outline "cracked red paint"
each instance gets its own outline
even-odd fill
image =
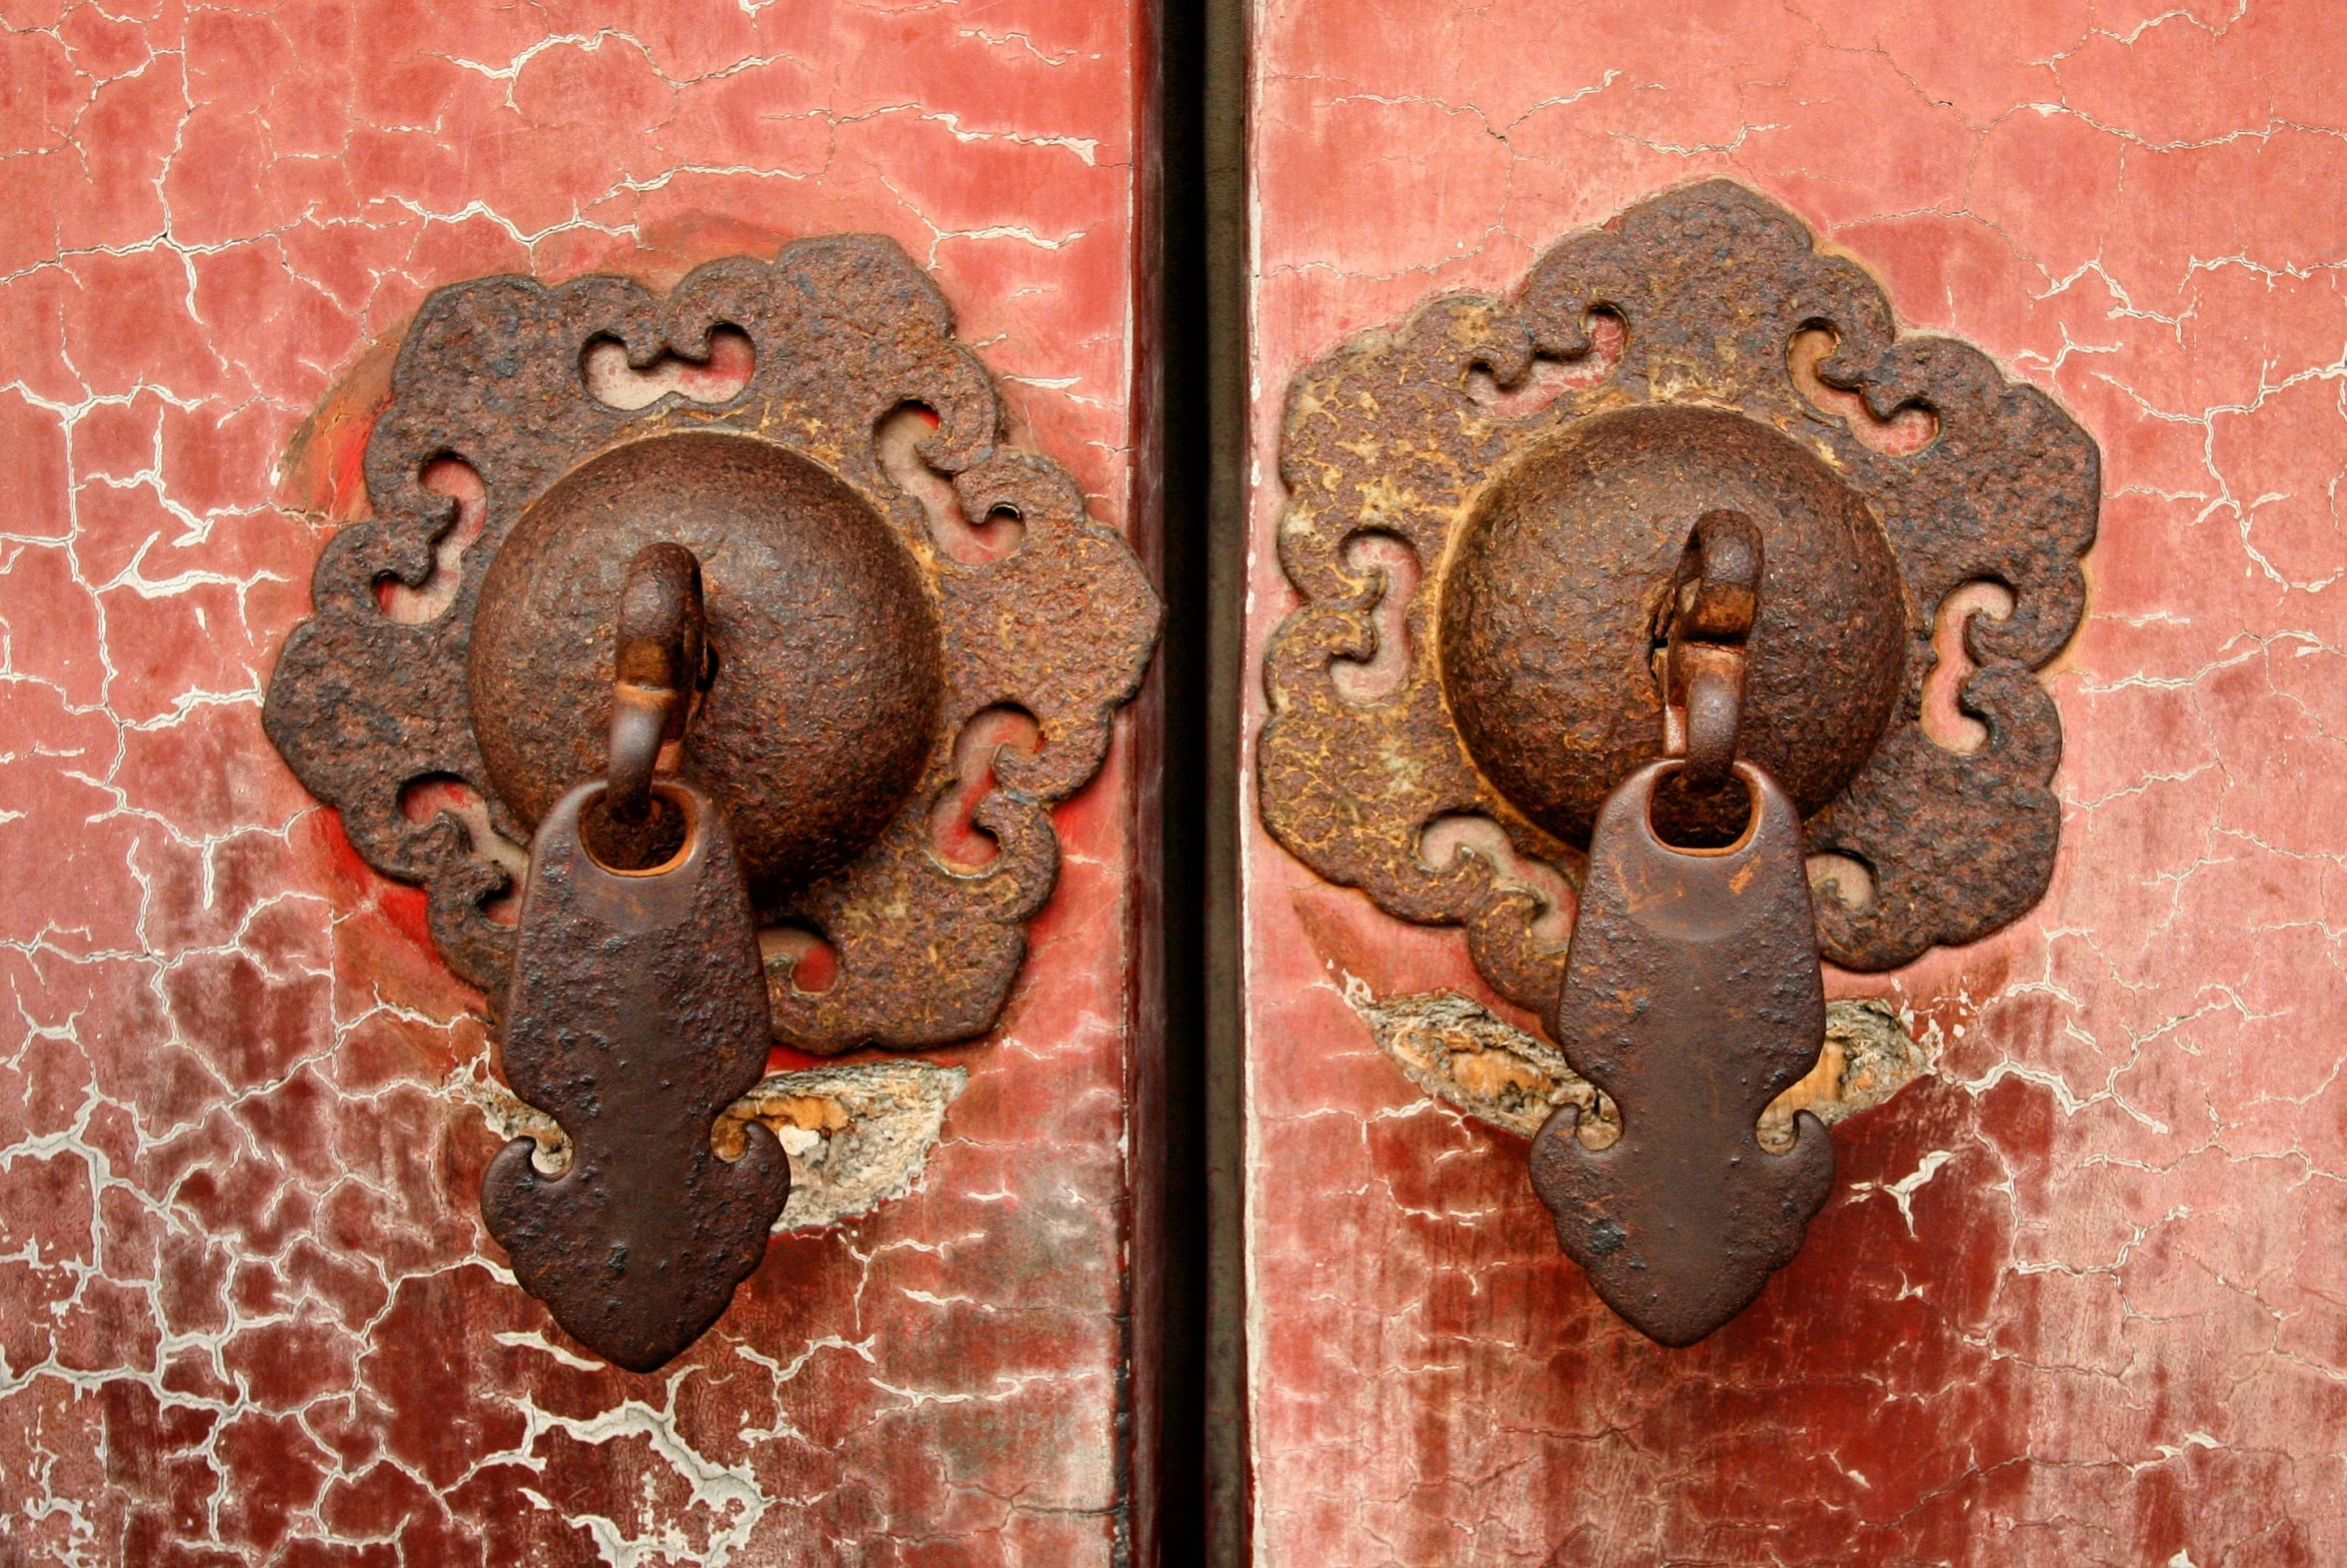
[[[1068,854],[1025,979],[991,1045],[937,1054],[972,1071],[919,1191],[832,1231],[782,1236],[718,1330],[660,1377],[633,1378],[581,1356],[509,1280],[476,1217],[479,1175],[498,1143],[465,1093],[486,1052],[474,1004],[432,956],[419,893],[374,878],[291,781],[259,730],[260,690],[328,529],[365,506],[356,463],[400,327],[433,286],[480,273],[624,270],[663,288],[701,260],[835,229],[883,230],[928,264],[1004,383],[1023,440],[1068,462],[1111,523],[1132,513],[1134,112],[1141,7],[1035,0],[990,4],[547,3],[74,4],[0,0],[0,143],[11,149],[0,219],[0,439],[13,479],[0,537],[0,1557],[13,1564],[1108,1564],[1125,1524],[1116,1453],[1125,1304],[1130,765],[1125,752],[1057,819]]]
[[[2064,849],[2053,889],[2034,916],[1987,942],[1838,990],[1896,998],[1938,1070],[1836,1130],[1842,1177],[1805,1250],[1744,1316],[1692,1351],[1660,1351],[1611,1317],[1557,1252],[1513,1138],[1423,1099],[1379,1051],[1342,991],[1480,990],[1454,934],[1412,931],[1313,881],[1247,821],[1252,1472],[1256,1560],[1281,1567],[2026,1564],[2257,1568],[2347,1559],[2347,1096],[2337,1024],[2347,1013],[2340,902],[2347,829],[2347,631],[2335,584],[2347,564],[2336,495],[2347,470],[2347,207],[2346,55],[2334,10],[2313,2],[1717,0],[1695,5],[1258,0],[1252,114],[1256,472],[1272,475],[1280,400],[1297,365],[1442,287],[1508,288],[1542,245],[1665,185],[1725,173],[1786,202],[1880,275],[1910,327],[1959,333],[2066,402],[2103,444],[2107,493],[2087,627],[2050,676],[2066,729]],[[1292,607],[1270,546],[1281,495],[1266,483],[1254,496],[1254,646]]]

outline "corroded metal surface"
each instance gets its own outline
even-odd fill
[[[1762,1111],[1816,1065],[1827,1024],[1796,807],[1764,771],[1745,761],[1736,769],[1752,799],[1751,827],[1735,845],[1715,851],[1681,851],[1657,839],[1647,815],[1659,780],[1680,765],[1653,764],[1627,779],[1606,800],[1595,829],[1563,987],[1545,1022],[1573,1068],[1618,1108],[1620,1136],[1600,1149],[1581,1144],[1578,1106],[1563,1103],[1533,1139],[1532,1184],[1554,1216],[1558,1239],[1605,1301],[1642,1332],[1667,1346],[1691,1345],[1744,1308],[1793,1253],[1830,1190],[1835,1162],[1829,1133],[1806,1109],[1793,1116],[1793,1147],[1781,1154],[1764,1151],[1755,1132]]]
[[[1907,627],[1892,549],[1860,498],[1811,450],[1753,420],[1717,410],[1666,406],[1602,413],[1569,425],[1500,471],[1465,519],[1453,564],[1442,578],[1438,646],[1442,688],[1472,760],[1509,800],[1556,837],[1584,846],[1600,802],[1625,774],[1657,755],[1662,703],[1650,653],[1672,619],[1672,597],[1692,530],[1712,512],[1732,512],[1756,526],[1764,565],[1744,687],[1743,753],[1774,773],[1807,813],[1825,804],[1858,771],[1896,702]]]
[[[571,1168],[553,1177],[534,1168],[535,1139],[518,1136],[496,1157],[483,1182],[483,1215],[521,1282],[577,1338],[622,1367],[647,1372],[669,1361],[715,1322],[760,1260],[791,1188],[790,1166],[773,1130],[758,1122],[744,1127],[740,1155],[729,1164],[712,1149],[712,1129],[722,1112],[761,1081],[769,1050],[765,984],[746,883],[721,810],[693,786],[668,780],[654,786],[687,815],[686,841],[674,861],[640,871],[602,867],[581,841],[581,812],[606,786],[583,784],[552,806],[535,841],[500,1052],[503,1074],[522,1100],[554,1116],[570,1139]]]
[[[1504,994],[1536,1008],[1555,997],[1565,954],[1532,934],[1538,903],[1470,854],[1431,867],[1419,852],[1426,824],[1456,812],[1496,818],[1520,852],[1580,878],[1587,822],[1608,788],[1661,749],[1653,661],[1657,617],[1689,528],[1715,507],[1739,511],[1760,525],[1768,567],[1745,697],[1744,752],[1778,774],[1804,815],[1807,849],[1849,855],[1871,868],[1876,895],[1862,908],[1820,900],[1817,938],[1832,962],[1874,970],[1992,931],[2031,907],[2047,885],[2057,833],[2058,714],[2032,674],[2066,643],[2084,607],[2078,559],[2095,533],[2099,458],[2090,438],[2035,388],[2007,384],[1987,357],[1953,339],[1897,336],[1887,300],[1855,264],[1816,253],[1798,220],[1743,187],[1719,180],[1657,196],[1544,254],[1514,299],[1451,294],[1305,368],[1291,388],[1282,443],[1281,567],[1303,601],[1268,646],[1257,780],[1264,822],[1290,853],[1405,919],[1465,925],[1477,964]],[[1940,602],[1976,578],[2007,585],[2016,602],[2008,620],[1970,622],[1964,644],[1977,666],[1958,699],[1991,733],[1978,753],[1942,751],[1919,727]],[[1353,570],[1347,550],[1365,533],[1407,544],[1424,574],[1403,615],[1408,670],[1388,696],[1347,702],[1331,666],[1373,656],[1385,572]],[[1876,419],[1914,405],[1937,420],[1934,439],[1906,456],[1879,451],[1799,391],[1788,358],[1794,337],[1817,326],[1839,338],[1819,378],[1860,395]],[[1554,401],[1526,412],[1513,400],[1543,362],[1568,372]],[[1591,321],[1601,312],[1625,327],[1618,363],[1600,365]]]
[[[623,582],[637,553],[655,543],[681,544],[703,563],[708,642],[717,668],[685,739],[682,772],[705,785],[724,808],[757,889],[790,889],[845,864],[905,805],[930,757],[943,684],[937,621],[914,559],[875,510],[811,462],[763,439],[717,432],[682,432],[626,443],[581,465],[532,505],[499,549],[483,581],[469,654],[471,722],[498,794],[532,823],[575,782],[602,770],[613,695],[611,654]]]
[[[1087,782],[1105,757],[1112,712],[1137,690],[1157,629],[1158,602],[1124,540],[1087,520],[1082,492],[1055,463],[1000,445],[1004,412],[985,368],[955,338],[946,300],[893,241],[850,235],[800,242],[769,263],[737,257],[701,266],[663,300],[627,278],[591,275],[552,289],[524,277],[484,278],[436,291],[411,326],[365,460],[374,516],[339,531],[316,569],[316,614],[288,640],[269,688],[267,730],[305,784],[339,811],[354,846],[379,871],[429,887],[432,934],[457,973],[495,994],[510,974],[514,934],[484,909],[511,879],[451,815],[411,822],[399,802],[412,782],[453,778],[482,793],[495,832],[520,843],[561,788],[602,771],[613,604],[629,556],[664,530],[630,512],[686,485],[658,515],[703,559],[717,675],[691,739],[686,771],[722,799],[759,877],[760,918],[814,928],[838,952],[837,980],[819,995],[794,989],[787,958],[769,964],[776,1037],[810,1051],[923,1046],[983,1033],[996,1016],[1026,952],[1023,925],[1051,890],[1059,857],[1049,807]],[[975,814],[1001,851],[976,873],[939,860],[925,828],[929,803],[956,782],[952,742],[974,715],[1009,704],[1035,716],[1045,740],[1038,756],[999,760],[994,790]],[[756,369],[730,402],[702,406],[675,394],[635,412],[599,402],[581,372],[588,345],[616,339],[639,370],[669,355],[702,358],[721,325],[751,338]],[[974,520],[1007,509],[1024,525],[1017,552],[977,564],[948,557],[921,501],[892,482],[875,449],[875,428],[908,403],[934,411],[939,429],[919,449]],[[457,508],[421,483],[426,464],[445,455],[472,465],[487,488],[486,518],[446,613],[415,627],[382,613],[379,585],[424,583]],[[486,584],[517,540],[537,565],[592,572],[579,594],[533,599],[523,565],[511,595]],[[530,636],[571,641],[569,657],[516,666],[512,644],[475,654],[478,619],[511,615]],[[611,554],[571,562],[558,535],[571,524],[609,533]],[[760,551],[780,570],[763,584],[735,558]]]

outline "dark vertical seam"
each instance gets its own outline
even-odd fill
[[[1248,78],[1246,0],[1203,0],[1202,123],[1207,442],[1206,549],[1206,697],[1203,937],[1207,1196],[1207,1305],[1205,1425],[1207,1568],[1242,1568],[1249,1555],[1249,1461],[1245,1324],[1243,1042],[1239,862],[1242,655],[1246,549],[1246,408],[1249,280],[1245,151]]]
[[[1190,815],[1180,764],[1195,724],[1194,657],[1179,632],[1197,592],[1189,582],[1187,534],[1174,453],[1179,434],[1168,415],[1179,382],[1178,343],[1167,310],[1176,281],[1170,200],[1181,140],[1171,74],[1180,62],[1168,0],[1139,0],[1133,68],[1131,494],[1134,541],[1166,604],[1167,625],[1136,710],[1128,934],[1126,1090],[1127,1124],[1123,1353],[1120,1358],[1118,1568],[1157,1568],[1195,1561],[1181,1550],[1186,1495],[1195,1495],[1197,1317],[1200,1244],[1189,1239],[1196,1202],[1185,1190],[1184,1172],[1196,1166],[1196,962],[1186,935],[1195,918],[1177,867]]]
[[[1147,464],[1162,520],[1154,562],[1167,616],[1153,681],[1161,696],[1154,763],[1140,786],[1158,789],[1153,879],[1141,882],[1138,897],[1155,900],[1158,986],[1151,1067],[1136,1079],[1135,1249],[1135,1562],[1143,1568],[1199,1568],[1206,1560],[1207,1132],[1206,923],[1210,906],[1205,833],[1211,786],[1208,699],[1214,665],[1209,639],[1208,368],[1203,117],[1205,14],[1201,0],[1152,0],[1144,19],[1152,51],[1141,65],[1153,94],[1139,120],[1146,140],[1144,238],[1138,252],[1137,333],[1151,348],[1136,394],[1149,403]]]

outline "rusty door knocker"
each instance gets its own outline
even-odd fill
[[[1853,972],[1895,968],[1937,944],[1975,941],[2026,913],[2047,887],[2058,836],[2059,716],[2036,676],[2078,626],[2100,491],[2094,443],[2048,398],[1952,338],[1899,335],[1882,290],[1851,261],[1819,253],[1791,214],[1737,184],[1713,181],[1661,194],[1547,251],[1511,298],[1449,293],[1303,369],[1291,389],[1281,450],[1280,564],[1302,601],[1266,647],[1256,799],[1269,832],[1310,868],[1409,921],[1463,926],[1473,963],[1499,995],[1540,1015],[1599,1116],[1560,1099],[1532,1146],[1534,1187],[1601,1298],[1655,1340],[1689,1344],[1736,1314],[1796,1251],[1832,1184],[1833,1145],[1818,1118],[1800,1111],[1784,1153],[1757,1141],[1761,1111],[1816,1063],[1827,1018],[1819,959]],[[1942,610],[1980,582],[2005,591],[2010,613],[1960,625],[1971,670],[1954,694],[1986,744],[1953,749],[1922,727]],[[1437,825],[1480,817],[1516,858],[1554,871],[1555,894],[1481,850],[1433,852]],[[1398,634],[1402,672],[1371,692],[1337,677]],[[1397,547],[1416,560],[1414,578],[1382,567]]]
[[[1737,757],[1746,649],[1762,578],[1763,544],[1749,518],[1718,510],[1699,519],[1669,598],[1670,628],[1660,670],[1664,688],[1663,760],[1636,771],[1605,798],[1595,823],[1562,986],[1546,1022],[1574,1068],[1617,1107],[1619,1135],[1594,1149],[1580,1141],[1578,1108],[1562,1105],[1533,1139],[1532,1185],[1553,1216],[1559,1241],[1610,1307],[1664,1345],[1690,1345],[1741,1310],[1794,1252],[1830,1189],[1835,1159],[1827,1129],[1806,1109],[1795,1115],[1793,1148],[1772,1154],[1755,1137],[1760,1112],[1815,1065],[1825,1036],[1825,1007],[1797,809],[1765,769]],[[1738,780],[1750,812],[1740,833],[1724,847],[1671,845],[1653,823],[1656,790],[1673,780],[1697,794],[1722,794]]]
[[[516,1275],[575,1336],[631,1370],[650,1370],[672,1358],[713,1323],[758,1261],[791,1189],[789,1164],[771,1128],[750,1120],[739,1156],[722,1161],[711,1146],[717,1116],[760,1081],[772,1035],[749,889],[723,808],[686,780],[655,774],[664,748],[682,740],[705,667],[699,562],[682,545],[657,541],[635,555],[620,600],[606,778],[582,783],[561,797],[539,826],[523,899],[499,1056],[507,1080],[525,1100],[553,1114],[571,1139],[571,1168],[549,1178],[534,1167],[535,1140],[515,1138],[486,1172],[482,1203],[489,1231],[510,1253]]]
[[[1054,462],[1004,444],[1000,397],[935,286],[891,240],[837,235],[701,266],[664,299],[625,278],[482,278],[433,293],[408,332],[365,455],[372,516],[337,531],[313,578],[316,613],[288,639],[270,683],[264,723],[278,749],[377,870],[427,887],[432,938],[456,972],[490,996],[510,1086],[570,1134],[570,1169],[542,1172],[527,1138],[497,1156],[482,1191],[483,1214],[523,1282],[572,1334],[624,1367],[658,1367],[714,1323],[758,1259],[792,1185],[783,1149],[755,1118],[730,1162],[712,1149],[712,1122],[760,1081],[772,1042],[827,1055],[873,1046],[908,1051],[985,1035],[1026,958],[1025,926],[1053,887],[1059,846],[1050,811],[1100,768],[1114,711],[1136,692],[1155,640],[1159,603],[1125,540],[1089,520],[1081,488]],[[634,372],[669,361],[712,365],[721,333],[743,341],[751,365],[739,387],[701,403],[677,389],[640,405],[602,395],[588,366],[613,347]],[[998,750],[970,819],[995,851],[977,866],[941,851],[931,818],[968,788],[957,754],[1010,712],[1041,737],[1030,753]],[[426,483],[434,464],[470,467],[483,494],[475,539],[460,539],[460,505]],[[427,783],[476,795],[478,816],[408,808]],[[453,578],[430,616],[394,616],[391,602],[441,575]],[[809,942],[830,950],[828,984],[800,983]],[[903,416],[926,426],[896,460],[881,443]],[[506,910],[520,844],[530,846],[518,926]]]

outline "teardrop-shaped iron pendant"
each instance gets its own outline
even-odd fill
[[[1618,1106],[1623,1131],[1612,1145],[1592,1151],[1578,1141],[1576,1108],[1562,1106],[1537,1134],[1531,1153],[1533,1186],[1553,1214],[1559,1239],[1609,1306],[1646,1335],[1668,1346],[1693,1344],[1742,1310],[1800,1247],[1806,1225],[1829,1196],[1835,1161],[1829,1134],[1814,1115],[1797,1113],[1795,1147],[1780,1156],[1763,1150],[1755,1135],[1761,1110],[1814,1066],[1824,1040],[1824,1003],[1797,808],[1764,770],[1741,760],[1734,767],[1753,799],[1751,823],[1740,841],[1722,850],[1676,849],[1655,837],[1648,812],[1656,784],[1682,764],[1662,762],[1633,773],[1603,801],[1592,836],[1588,872],[1550,1029],[1574,1068]]]
[[[606,869],[581,842],[580,814],[606,787],[600,781],[574,788],[549,810],[534,840],[501,1048],[504,1076],[520,1097],[554,1116],[572,1139],[573,1166],[561,1176],[543,1177],[532,1164],[533,1139],[515,1139],[494,1160],[483,1185],[483,1214],[521,1281],[574,1337],[624,1368],[649,1372],[684,1350],[725,1311],[738,1284],[758,1266],[790,1189],[788,1158],[766,1125],[748,1123],[745,1153],[729,1164],[712,1151],[711,1128],[718,1114],[759,1082],[769,1053],[770,1010],[748,892],[723,812],[694,785],[664,778],[653,788],[687,815],[684,847],[666,863],[642,872]]]

